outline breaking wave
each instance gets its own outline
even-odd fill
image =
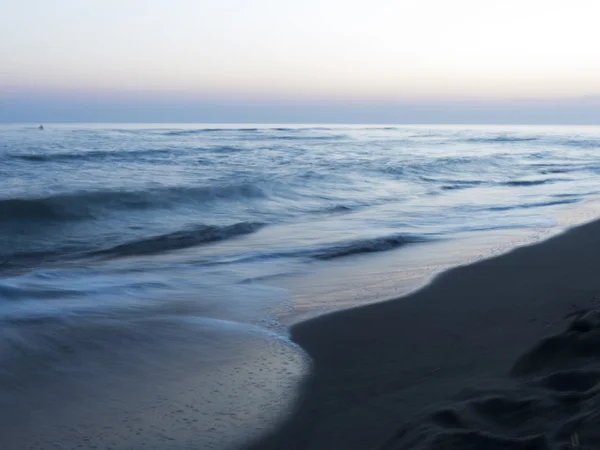
[[[328,260],[357,254],[387,251],[395,249],[405,245],[424,242],[428,239],[423,236],[400,234],[398,235],[384,236],[371,239],[362,239],[349,241],[341,243],[322,249],[312,252],[311,256],[317,259],[324,260]]]
[[[111,211],[121,211],[137,209],[164,208],[183,202],[194,202],[201,203],[217,199],[240,199],[262,197],[267,195],[263,189],[251,183],[241,183],[220,186],[194,187],[165,187],[136,191],[121,191],[117,190],[95,191],[89,191],[67,194],[57,194],[46,197],[0,199],[0,223],[18,220],[38,221],[49,220],[73,220],[97,217]]]
[[[105,256],[120,257],[146,255],[187,248],[197,246],[203,244],[220,241],[252,233],[262,228],[266,224],[255,222],[241,222],[232,225],[224,226],[202,225],[196,227],[165,234],[154,236],[128,242],[109,248],[94,252],[92,254]]]

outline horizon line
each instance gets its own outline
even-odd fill
[[[589,127],[600,126],[600,121],[597,123],[558,123],[554,122],[542,123],[505,123],[477,122],[468,123],[434,122],[365,122],[292,122],[288,121],[276,122],[258,122],[236,121],[227,122],[219,121],[212,122],[180,121],[87,121],[80,122],[78,121],[18,121],[16,122],[0,120],[0,125],[30,125],[34,124],[57,125],[138,125],[153,124],[176,125],[238,125],[271,126],[285,125],[308,126],[316,125],[321,126],[325,125],[334,126],[356,125],[371,126],[481,126],[584,126]]]

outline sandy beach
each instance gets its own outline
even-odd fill
[[[447,271],[425,287],[409,296],[377,304],[337,312],[298,324],[292,328],[292,338],[307,351],[314,363],[314,377],[296,421],[307,425],[306,449],[474,449],[598,448],[600,441],[600,417],[597,394],[600,377],[600,329],[594,311],[600,297],[600,220],[574,228],[542,243],[518,248],[504,255]]]

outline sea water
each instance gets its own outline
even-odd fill
[[[282,320],[299,310],[298,291],[311,298],[310,309],[326,308],[347,278],[353,279],[351,303],[383,299],[360,296],[362,279],[351,274],[363,265],[370,280],[382,274],[373,258],[391,262],[466,234],[483,237],[514,230],[552,229],[556,209],[595,198],[600,190],[600,127],[576,127],[307,125],[47,124],[43,132],[30,125],[0,125],[0,412],[0,421],[13,431],[0,436],[1,448],[46,448],[64,441],[115,448],[234,448],[266,432],[285,419],[311,366],[301,350],[288,340]],[[329,267],[338,275],[322,277]]]

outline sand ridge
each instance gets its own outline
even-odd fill
[[[565,331],[544,339],[518,359],[509,373],[519,381],[513,386],[508,386],[503,389],[466,391],[454,401],[426,412],[404,426],[379,450],[416,449],[453,449],[466,448],[526,450],[561,448],[597,448],[600,441],[600,320],[600,311],[594,310],[573,320]]]

